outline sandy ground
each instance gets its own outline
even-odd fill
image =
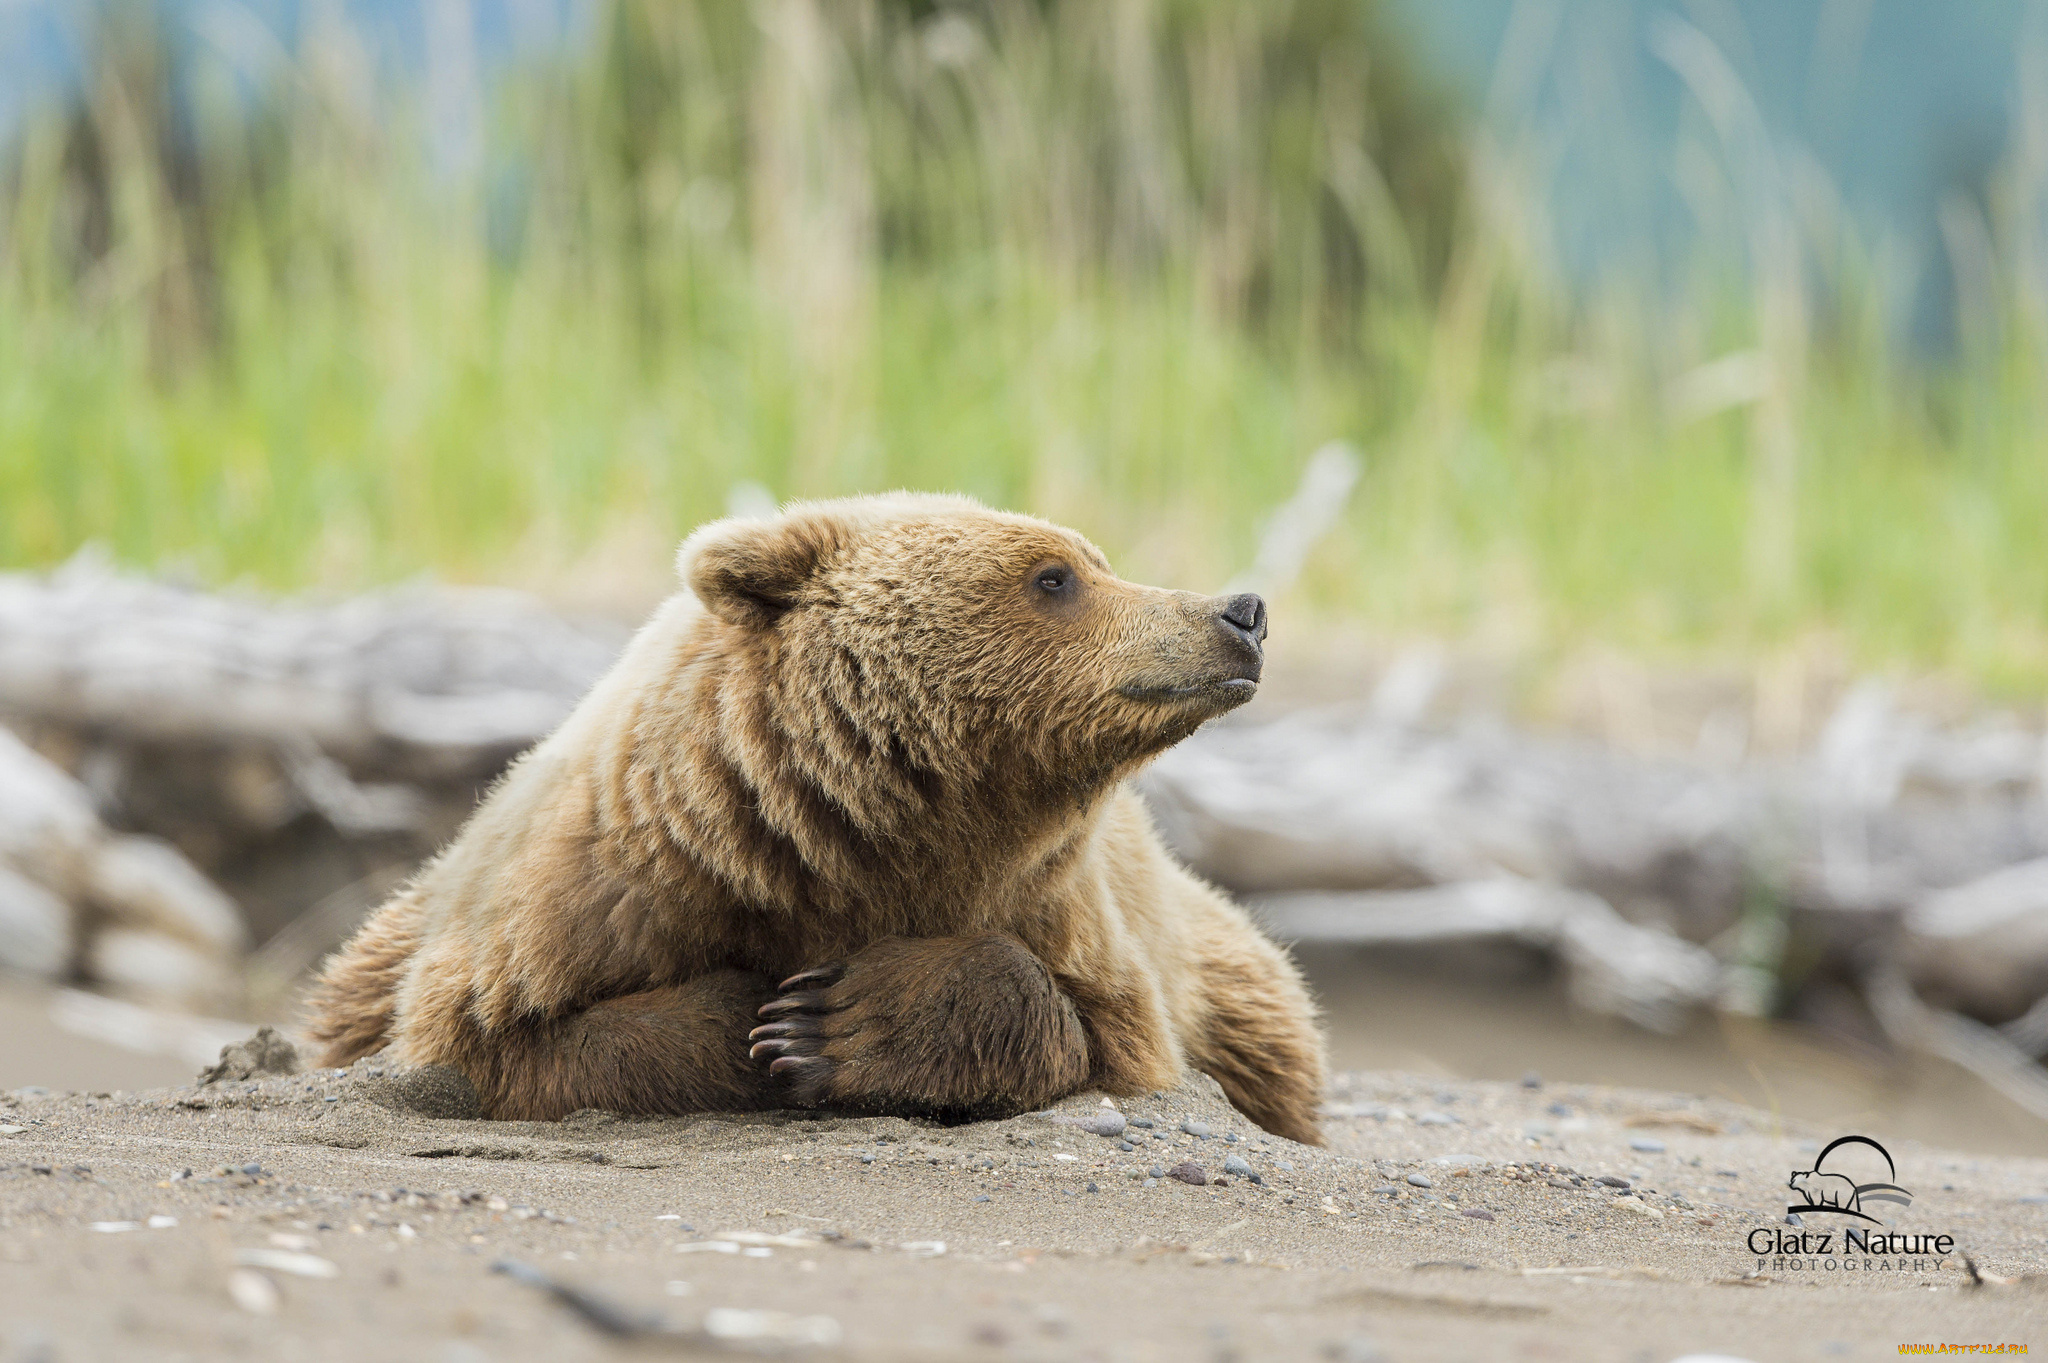
[[[2048,1124],[1954,1065],[1793,1023],[1701,1015],[1675,1035],[1661,1035],[1571,1008],[1560,982],[1525,958],[1382,952],[1302,945],[1295,953],[1323,1005],[1332,1063],[1338,1069],[1399,1071],[1433,1079],[1516,1079],[1532,1069],[1555,1081],[1674,1090],[1733,1101],[1828,1129],[1865,1132],[1978,1153],[2048,1155]],[[147,1025],[86,1029],[59,1023],[67,993],[0,981],[0,1092],[29,1084],[78,1091],[150,1088],[183,1083],[220,1043],[182,1034],[150,1035]],[[289,1025],[290,1009],[261,1020]],[[241,1035],[253,1024],[226,1024]]]
[[[1332,1089],[1326,1151],[1267,1137],[1230,1109],[1206,1078],[1115,1110],[1153,1125],[1106,1138],[1077,1124],[1112,1112],[1093,1095],[1011,1121],[946,1128],[892,1119],[787,1114],[635,1120],[586,1113],[559,1124],[491,1123],[422,1115],[419,1085],[364,1061],[352,1070],[127,1094],[0,1096],[0,1359],[415,1359],[446,1363],[758,1351],[824,1359],[1668,1359],[1702,1353],[1766,1360],[1897,1357],[1900,1343],[2047,1344],[2048,1201],[2048,1159],[1951,1153],[1910,1141],[1891,1146],[1913,1206],[1896,1214],[1898,1232],[1953,1235],[1949,1257],[1840,1258],[1841,1217],[1810,1217],[1806,1232],[1834,1234],[1834,1270],[1747,1250],[1752,1230],[1784,1231],[1785,1178],[1832,1135],[1733,1104],[1638,1090],[1348,1074]],[[1189,1162],[1211,1182],[1151,1176]],[[547,1285],[596,1294],[582,1311]]]

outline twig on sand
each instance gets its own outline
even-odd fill
[[[673,1325],[656,1312],[635,1312],[602,1295],[559,1281],[536,1267],[518,1260],[502,1259],[494,1263],[491,1270],[546,1293],[600,1333],[621,1340],[672,1342],[680,1346],[759,1354],[781,1354],[797,1347],[832,1347],[840,1342],[840,1327],[835,1319],[822,1316],[794,1316],[780,1312],[721,1308],[708,1311],[701,1329]]]
[[[619,1339],[635,1339],[696,1333],[677,1331],[657,1313],[637,1313],[602,1296],[560,1281],[533,1266],[518,1260],[502,1259],[493,1263],[492,1272],[507,1276],[518,1282],[545,1292],[599,1332]]]

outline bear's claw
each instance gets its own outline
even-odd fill
[[[757,1011],[757,1016],[768,1021],[792,1020],[801,1015],[810,1014],[821,1014],[829,1009],[823,992],[786,994],[782,997],[763,1005]]]
[[[760,1007],[756,1015],[764,1021],[749,1033],[749,1057],[757,1063],[766,1061],[769,1075],[786,1079],[793,1097],[800,1103],[810,1104],[821,1101],[837,1065],[822,1054],[827,1038],[823,1019],[832,1009],[825,990],[843,978],[845,967],[837,963],[800,972],[781,983],[782,996]]]
[[[810,986],[829,986],[837,982],[844,976],[846,968],[844,962],[836,962],[803,971],[784,980],[778,987],[778,992],[787,993],[795,989]]]
[[[793,1096],[800,1104],[815,1105],[823,1100],[835,1066],[822,1056],[781,1056],[772,1061],[768,1068],[769,1075],[787,1081]]]

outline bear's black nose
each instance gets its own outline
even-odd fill
[[[1262,642],[1267,632],[1267,612],[1263,599],[1256,594],[1246,593],[1229,598],[1219,616],[1224,625],[1256,646]]]

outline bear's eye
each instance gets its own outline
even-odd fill
[[[1040,570],[1035,579],[1035,585],[1041,590],[1050,594],[1060,593],[1072,583],[1072,572],[1062,565]]]

